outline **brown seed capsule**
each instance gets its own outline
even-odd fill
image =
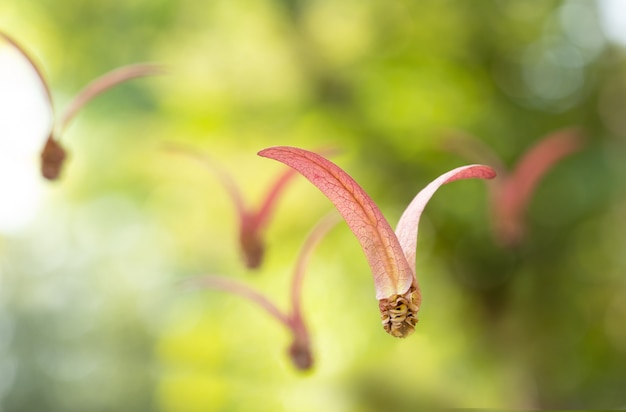
[[[242,227],[240,234],[240,243],[242,248],[243,256],[246,266],[251,269],[256,269],[261,265],[265,249],[263,241],[257,231],[245,230],[248,228]]]
[[[415,286],[412,286],[404,295],[395,295],[388,299],[381,299],[379,302],[379,307],[381,314],[381,318],[383,326],[386,332],[395,337],[403,338],[412,334],[418,321],[417,314],[419,310],[420,296]]]
[[[42,175],[49,180],[56,180],[60,173],[64,161],[66,157],[66,153],[59,143],[55,141],[51,135],[47,140],[41,155],[42,164],[41,165]]]
[[[311,368],[313,364],[313,355],[312,357],[310,346],[308,342],[301,342],[296,339],[289,347],[289,355],[294,365],[300,370],[307,370]]]

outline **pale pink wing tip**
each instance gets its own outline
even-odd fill
[[[496,177],[497,173],[495,169],[489,166],[483,165],[470,165],[458,169],[462,169],[457,172],[452,174],[444,183],[449,183],[458,180],[474,178],[485,179],[492,179]]]
[[[443,174],[430,183],[415,196],[402,215],[399,221],[395,232],[397,236],[405,256],[413,273],[415,273],[415,260],[419,221],[426,205],[437,190],[443,185],[458,180],[475,178],[484,179],[492,179],[496,177],[496,172],[493,168],[483,165],[470,165],[457,168]],[[400,291],[406,290],[411,286],[408,281],[401,285]]]

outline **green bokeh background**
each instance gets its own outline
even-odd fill
[[[161,411],[365,411],[447,407],[510,408],[626,408],[626,232],[625,153],[626,64],[624,49],[605,39],[594,1],[456,0],[277,0],[153,1],[7,0],[0,2],[0,29],[14,36],[42,65],[59,109],[88,81],[115,67],[139,61],[162,62],[170,68],[167,76],[130,82],[95,100],[82,112],[63,139],[71,155],[60,181],[48,184],[36,217],[21,232],[0,233],[0,411],[156,410]],[[530,145],[550,132],[569,126],[581,126],[588,140],[584,150],[563,160],[542,179],[527,213],[528,240],[517,251],[502,249],[492,238],[485,182],[471,181],[448,185],[435,195],[422,220],[416,266],[424,300],[416,333],[403,341],[388,336],[381,327],[369,267],[354,236],[343,222],[327,236],[312,257],[304,290],[304,313],[312,334],[315,366],[308,374],[297,371],[285,356],[290,337],[287,330],[249,302],[220,292],[183,290],[177,282],[197,274],[219,274],[246,281],[286,309],[292,268],[307,231],[333,207],[311,184],[299,177],[289,187],[266,234],[268,251],[261,271],[251,273],[242,265],[237,247],[237,223],[233,207],[218,181],[198,164],[163,150],[165,143],[181,144],[207,154],[232,173],[253,205],[284,166],[256,156],[257,150],[274,145],[292,145],[311,149],[333,145],[343,151],[333,158],[369,192],[393,225],[415,193],[440,174],[467,161],[440,148],[450,130],[464,130],[482,139],[512,166]],[[2,202],[11,202],[12,193],[2,193]]]

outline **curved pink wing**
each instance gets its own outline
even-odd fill
[[[263,229],[269,220],[277,202],[291,180],[296,174],[294,170],[288,169],[285,172],[281,173],[268,190],[264,199],[256,212],[253,216],[255,221],[253,222],[255,230],[259,230]]]
[[[7,42],[17,49],[28,61],[35,71],[40,80],[45,91],[48,102],[52,110],[53,105],[51,93],[47,82],[38,66],[35,62],[30,56],[15,40],[5,33],[0,30],[0,38],[4,38]]]
[[[570,128],[557,131],[540,140],[525,153],[518,162],[511,174],[511,182],[515,187],[515,198],[513,202],[517,212],[521,214],[525,209],[536,186],[539,181],[559,160],[572,153],[581,149],[583,145],[583,140],[580,131],[574,128]]]
[[[580,131],[575,128],[570,128],[557,131],[541,139],[523,154],[515,167],[507,178],[502,181],[500,185],[494,186],[492,196],[494,216],[494,226],[497,238],[503,245],[511,247],[520,243],[524,236],[525,229],[524,216],[538,183],[549,170],[560,160],[576,151],[580,150],[584,143]]]
[[[255,230],[261,230],[265,227],[269,220],[276,204],[282,194],[285,190],[287,185],[296,174],[296,171],[292,169],[287,169],[285,172],[281,173],[268,190],[265,197],[253,217]],[[332,155],[338,153],[339,150],[333,147],[328,147],[315,151],[321,155]]]
[[[388,298],[396,294],[404,294],[414,279],[414,274],[411,270],[396,236],[389,224],[370,197],[346,172],[330,161],[312,152],[298,148],[282,146],[262,150],[258,154],[281,162],[298,171],[322,191],[335,206],[359,241],[371,268],[374,279],[377,300]]]
[[[429,184],[415,196],[403,213],[398,223],[396,230],[396,234],[411,269],[415,274],[415,265],[416,245],[418,234],[418,226],[421,215],[426,205],[436,191],[443,185],[457,180],[474,178],[491,179],[496,176],[495,170],[488,166],[480,165],[470,165],[454,169],[440,176]]]
[[[121,67],[111,71],[92,81],[80,91],[64,112],[60,124],[59,132],[62,132],[81,108],[98,95],[119,84],[132,79],[145,76],[165,73],[164,69],[161,65],[150,63],[139,63]]]

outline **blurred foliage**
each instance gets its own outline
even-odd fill
[[[132,81],[95,100],[81,113],[63,140],[71,154],[60,183],[39,182],[36,212],[19,230],[0,231],[0,409],[16,411],[154,410],[365,411],[437,407],[528,408],[625,408],[626,354],[626,231],[625,148],[626,64],[624,49],[604,38],[595,2],[582,0],[513,0],[333,1],[329,0],[149,1],[12,0],[0,2],[0,29],[15,37],[41,64],[60,109],[89,80],[117,66],[140,61],[162,62],[171,69],[168,76]],[[246,272],[238,253],[235,211],[216,179],[192,161],[163,151],[165,142],[183,144],[209,154],[233,174],[253,202],[283,166],[254,155],[263,147],[286,144],[308,148],[339,146],[343,154],[332,157],[370,193],[393,225],[414,194],[437,175],[466,162],[440,147],[450,130],[465,130],[484,140],[511,165],[533,142],[555,129],[579,125],[586,132],[586,149],[561,161],[541,182],[527,213],[528,239],[518,250],[502,249],[492,238],[484,182],[455,183],[437,193],[426,210],[421,229],[416,263],[424,301],[416,334],[405,340],[393,339],[382,331],[368,267],[357,242],[344,224],[331,232],[313,256],[304,290],[305,317],[312,331],[316,367],[309,373],[297,373],[285,355],[290,337],[282,327],[246,301],[218,292],[184,291],[176,282],[192,275],[211,273],[241,278],[286,307],[290,275],[300,245],[310,228],[332,205],[303,179],[297,179],[286,194],[267,233],[269,252],[261,272]],[[20,185],[1,194],[4,203],[18,198]],[[43,143],[44,135],[0,136]],[[30,159],[35,172],[37,152]]]

